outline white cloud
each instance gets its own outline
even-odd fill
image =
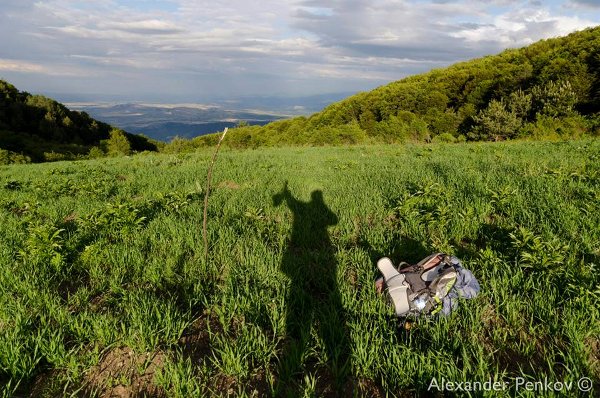
[[[147,20],[120,22],[102,22],[98,23],[97,27],[102,30],[107,29],[121,30],[122,31],[143,34],[154,34],[158,35],[167,34],[173,34],[185,31],[174,23],[169,21],[163,21],[155,19],[147,19]]]
[[[0,71],[17,73],[22,74],[41,74],[51,76],[71,77],[76,76],[84,76],[88,75],[88,72],[82,69],[66,65],[59,65],[49,66],[24,60],[6,59],[0,59]]]
[[[7,71],[32,73],[48,73],[47,69],[41,65],[25,61],[19,60],[0,59],[0,71]]]
[[[1,70],[18,85],[23,71],[42,76],[88,75],[94,77],[77,89],[82,92],[103,91],[144,96],[148,85],[159,87],[165,96],[171,93],[198,99],[196,93],[208,96],[217,90],[223,95],[272,94],[306,94],[334,91],[364,90],[404,76],[478,56],[498,52],[504,48],[522,46],[542,38],[562,35],[600,22],[600,11],[573,7],[563,14],[554,2],[507,0],[418,1],[414,0],[264,0],[259,3],[239,0],[217,0],[209,2],[192,0],[173,0],[165,5],[162,1],[102,0],[87,2],[80,0],[48,0],[43,2],[24,0],[4,0],[0,17],[0,35],[8,39],[0,42]],[[53,79],[52,84],[76,87],[76,83]],[[565,0],[564,6],[572,6],[575,0]]]
[[[600,1],[596,0],[571,0],[569,3],[574,6],[580,6],[594,8],[600,8]]]
[[[470,29],[456,31],[451,35],[464,39],[468,42],[475,43],[495,41],[503,47],[515,47],[527,45],[544,38],[560,36],[579,30],[597,25],[594,21],[577,17],[551,15],[549,11],[544,9],[520,9],[496,16],[491,24]]]

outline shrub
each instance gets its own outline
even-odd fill
[[[167,153],[176,153],[193,152],[197,147],[197,143],[192,140],[187,139],[177,136],[176,136],[167,144],[163,147],[161,151]]]
[[[486,109],[480,111],[478,115],[473,118],[476,124],[472,132],[475,139],[491,139],[495,140],[512,138],[516,136],[518,130],[521,126],[522,122],[514,112],[510,111],[502,100],[492,100]]]
[[[384,142],[389,143],[399,141],[404,141],[408,135],[408,128],[407,124],[396,116],[392,116],[388,119],[377,123],[373,126],[373,135]]]
[[[366,132],[361,128],[358,122],[352,122],[347,124],[336,127],[324,127],[313,132],[309,139],[309,143],[312,145],[322,145],[331,144],[335,145],[346,144],[353,144],[365,142],[367,138]]]
[[[441,135],[445,133],[452,133],[456,131],[461,121],[459,115],[449,109],[445,111],[442,111],[438,109],[430,109],[425,116],[428,123],[429,130],[435,135]]]
[[[557,139],[576,138],[584,136],[588,131],[586,120],[580,116],[573,116],[559,119],[544,115],[539,115],[535,122],[526,124],[521,130],[519,135],[523,137],[538,139]]]
[[[31,157],[21,154],[2,149],[0,149],[0,165],[17,164],[22,164],[31,163]]]
[[[72,158],[68,154],[60,153],[52,151],[50,152],[44,152],[43,157],[44,157],[44,161],[52,162],[53,161],[60,161],[69,160]]]
[[[600,114],[596,114],[588,118],[588,123],[590,132],[595,136],[600,136]]]
[[[411,140],[422,141],[426,141],[430,140],[430,131],[426,122],[415,114],[411,112],[405,111],[398,112],[398,118],[404,121],[407,125],[407,138]]]
[[[88,158],[91,159],[95,159],[103,157],[105,154],[103,150],[99,147],[97,146],[95,146],[91,148],[88,154]]]
[[[412,140],[417,141],[429,141],[430,135],[427,123],[412,112],[404,111],[399,111],[396,116],[390,116],[390,118],[376,123],[373,128],[373,133],[376,138],[381,139],[385,142],[389,143],[398,141],[403,142]]]
[[[433,137],[432,142],[435,143],[452,143],[456,142],[456,139],[452,134],[448,133],[444,133]]]
[[[110,133],[110,138],[106,142],[107,149],[109,155],[129,155],[131,152],[131,146],[123,130],[117,129],[113,129]]]

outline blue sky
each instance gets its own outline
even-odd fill
[[[600,23],[600,0],[535,1],[497,0],[484,1],[408,0],[220,0],[216,1],[168,0],[2,0],[0,14],[0,77],[29,92],[74,94],[89,101],[109,98],[157,102],[205,102],[220,98],[251,96],[295,96],[367,90],[409,75],[510,48],[524,46],[543,38],[556,37]]]

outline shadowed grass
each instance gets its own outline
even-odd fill
[[[516,377],[576,382],[581,377],[591,377],[598,392],[600,317],[600,141],[565,142],[329,148],[281,148],[239,152],[223,150],[214,173],[208,216],[209,256],[205,260],[202,239],[202,186],[211,151],[174,156],[152,154],[92,161],[0,167],[0,381],[4,394],[75,394],[79,389],[105,391],[106,386],[90,386],[87,377],[108,353],[132,351],[141,356],[160,353],[165,359],[150,382],[167,396],[220,395],[269,395],[283,391],[277,387],[285,361],[294,366],[285,393],[294,396],[374,395],[385,391],[395,396],[425,392],[433,376],[458,381],[512,380]],[[409,333],[398,329],[390,308],[374,293],[375,261],[379,256],[414,262],[437,249],[458,255],[482,284],[482,294],[445,319],[421,322]],[[316,219],[303,220],[304,228],[294,228],[294,211],[272,203],[286,181],[296,201],[309,203],[313,192],[322,191],[324,203],[338,220],[321,230],[330,242],[322,247],[312,247],[316,257],[334,265],[332,274],[301,268],[299,273],[286,272],[284,264],[306,267],[304,250],[294,256],[294,247],[314,238]],[[297,290],[303,277],[335,286],[334,300],[325,300],[311,288]],[[297,315],[302,326],[294,328],[294,309],[307,301],[314,312]],[[337,310],[343,322],[329,322],[330,335],[322,328]],[[303,347],[293,351],[294,330],[300,331]],[[341,371],[336,355],[348,356],[348,372]],[[129,388],[125,377],[115,377],[111,383]],[[338,355],[331,341],[343,342],[344,352]]]

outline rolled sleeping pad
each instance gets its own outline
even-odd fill
[[[408,290],[409,286],[405,279],[405,275],[398,272],[389,258],[385,257],[378,260],[377,265],[378,268],[382,274],[391,300],[394,305],[396,314],[398,316],[404,316],[410,309],[408,298]]]

